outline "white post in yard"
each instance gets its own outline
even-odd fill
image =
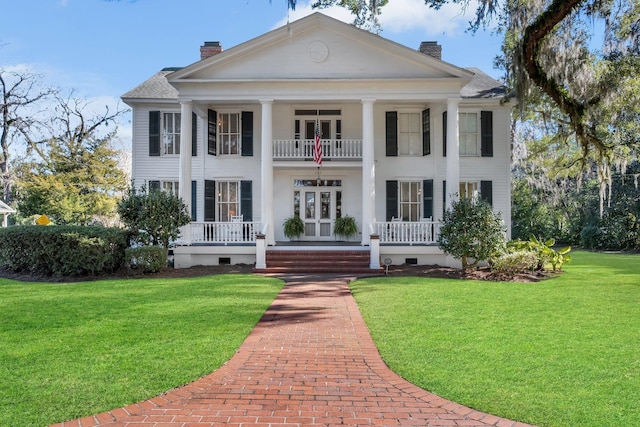
[[[374,269],[379,270],[381,266],[380,265],[380,240],[379,235],[375,234],[370,234],[370,269]]]

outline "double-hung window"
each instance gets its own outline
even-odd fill
[[[399,208],[399,217],[404,221],[419,221],[422,217],[422,181],[399,181],[399,192],[398,196]]]
[[[241,129],[240,122],[240,113],[228,113],[222,112],[218,114],[218,130],[219,154],[226,155],[236,155],[240,154]]]
[[[398,155],[403,156],[422,156],[423,154],[422,134],[421,123],[421,114],[418,112],[398,112]]]
[[[459,115],[459,154],[462,156],[479,156],[479,149],[478,145],[479,141],[479,131],[478,133],[479,125],[478,114],[474,112],[461,112]]]
[[[161,182],[162,190],[173,194],[177,196],[179,195],[179,182],[177,181],[163,181]]]
[[[474,181],[468,182],[462,182],[462,180],[459,184],[459,195],[460,199],[475,199],[479,195],[478,190],[478,183]]]
[[[163,122],[162,123],[162,155],[180,155],[180,141],[181,119],[181,113],[167,112],[162,115]]]
[[[225,222],[231,222],[232,217],[240,214],[240,183],[237,181],[217,181],[217,201],[216,205],[218,210],[217,215],[218,221]]]

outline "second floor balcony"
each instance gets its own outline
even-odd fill
[[[279,139],[273,141],[273,160],[312,160],[314,152],[314,139],[291,139],[285,140]],[[321,142],[323,160],[362,160],[362,140],[358,139],[322,139]]]

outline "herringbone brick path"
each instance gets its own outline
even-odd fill
[[[232,359],[215,372],[183,387],[175,389],[147,401],[78,420],[63,423],[57,426],[167,427],[212,426],[220,425],[235,426],[478,426],[522,427],[526,425],[483,413],[446,400],[410,384],[389,370],[380,357],[344,279],[316,276],[318,277],[292,279],[285,287]]]

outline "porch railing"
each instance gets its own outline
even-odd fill
[[[309,139],[299,140],[294,139],[290,140],[273,140],[273,158],[276,160],[309,160],[313,159],[313,155],[314,139]],[[321,141],[323,157],[324,160],[333,159],[358,160],[362,158],[362,140],[352,139],[339,139],[335,140],[323,139]]]
[[[191,222],[191,243],[198,243],[229,244],[255,243],[257,235],[262,228],[262,223],[258,222]]]
[[[425,220],[417,222],[396,221],[384,222],[376,222],[374,225],[374,232],[379,235],[381,244],[406,244],[410,245],[417,244],[435,244],[439,233],[440,223],[436,221]]]

